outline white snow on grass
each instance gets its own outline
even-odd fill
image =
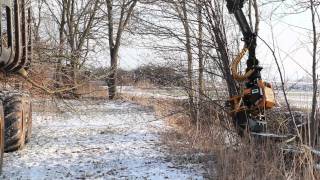
[[[180,100],[187,99],[188,97],[186,93],[183,89],[179,88],[162,88],[164,89],[156,88],[148,88],[144,89],[132,86],[119,86],[118,88],[120,93],[122,94],[131,95],[129,96],[145,97],[159,99],[173,99]]]
[[[29,179],[33,180],[52,179],[164,179],[205,179],[202,175],[204,172],[199,164],[186,164],[178,168],[169,160],[165,145],[161,143],[159,133],[163,132],[167,127],[163,121],[156,118],[152,109],[125,102],[111,102],[69,101],[65,104],[59,103],[60,108],[64,110],[64,113],[33,112],[33,134],[31,142],[22,150],[14,153],[5,154],[2,179]]]

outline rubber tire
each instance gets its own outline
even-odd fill
[[[3,161],[4,153],[4,142],[5,144],[4,139],[5,133],[3,132],[5,132],[4,128],[5,126],[4,122],[5,124],[4,117],[4,113],[2,101],[0,101],[0,175],[2,172]]]
[[[32,133],[32,105],[30,101],[31,100],[29,100],[26,105],[26,108],[27,112],[25,118],[26,124],[26,128],[25,143],[29,143],[31,139]]]
[[[5,95],[3,103],[4,107],[5,132],[5,142],[4,151],[7,152],[11,152],[16,151],[23,148],[25,144],[26,127],[26,123],[24,119],[25,114],[24,110],[25,102],[23,95],[18,93],[9,93]]]

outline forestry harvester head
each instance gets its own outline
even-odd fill
[[[239,82],[243,86],[241,86],[239,95],[231,97],[227,104],[231,109],[231,114],[239,134],[244,135],[245,130],[251,135],[259,137],[264,137],[278,139],[289,139],[291,140],[298,136],[300,131],[303,131],[306,125],[306,122],[302,112],[289,112],[290,117],[279,117],[287,113],[278,108],[275,108],[276,104],[275,95],[271,84],[264,81],[260,72],[264,69],[260,65],[260,61],[256,58],[257,36],[257,32],[254,32],[252,28],[249,24],[243,11],[245,0],[226,0],[229,13],[234,15],[238,23],[243,36],[244,48],[232,62],[231,66],[231,70],[234,80]],[[246,63],[246,69],[244,73],[239,72],[241,60],[245,57],[246,53],[248,56]],[[273,118],[266,118],[272,116],[273,113]]]
[[[242,84],[243,88],[240,89],[241,94],[230,98],[229,103],[232,109],[231,113],[234,119],[235,124],[238,128],[240,134],[243,134],[244,130],[247,129],[252,132],[259,133],[264,131],[266,123],[265,111],[273,108],[276,104],[275,96],[271,84],[266,82],[262,79],[261,72],[263,69],[260,65],[259,61],[256,57],[257,35],[250,26],[242,9],[245,2],[244,0],[227,0],[227,7],[230,13],[234,15],[239,25],[241,31],[243,35],[244,47],[237,57],[232,61],[231,68],[232,74],[234,79]],[[247,67],[244,75],[238,72],[241,61],[248,52],[248,58],[246,62]]]

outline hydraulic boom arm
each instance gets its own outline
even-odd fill
[[[252,71],[252,73],[248,74],[246,78],[250,79],[251,80],[258,79],[256,78],[261,79],[260,71],[263,69],[259,66],[259,62],[256,57],[257,36],[252,30],[242,10],[244,4],[244,0],[227,0],[227,7],[230,13],[234,15],[239,25],[244,38],[243,39],[245,43],[245,47],[249,52],[249,56],[247,62],[247,67],[246,72],[248,72]]]

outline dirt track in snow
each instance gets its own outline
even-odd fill
[[[152,109],[126,102],[111,102],[69,101],[66,103],[57,103],[62,112],[49,112],[55,108],[44,108],[50,111],[33,112],[33,134],[32,141],[21,151],[5,155],[2,179],[30,179],[34,180],[51,179],[205,179],[203,175],[204,171],[201,165],[196,163],[194,164],[187,163],[181,164],[178,167],[172,162],[166,146],[161,142],[160,133],[164,132],[168,127],[163,121],[156,118]],[[51,103],[49,102],[36,103],[42,108]]]

